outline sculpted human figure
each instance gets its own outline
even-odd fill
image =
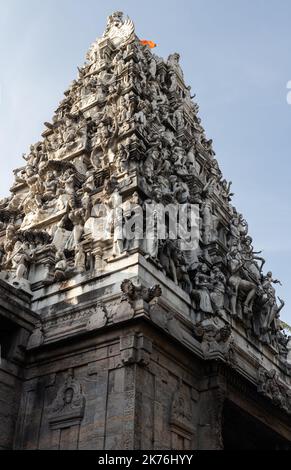
[[[86,190],[82,195],[81,193],[81,204],[82,208],[84,211],[84,220],[85,222],[90,218],[92,209],[92,201],[90,195]]]
[[[224,179],[215,156],[212,140],[208,140],[200,119],[194,93],[184,84],[179,54],[171,54],[166,61],[155,56],[147,46],[142,46],[133,32],[132,23],[118,11],[109,17],[104,37],[93,45],[88,55],[88,62],[80,68],[78,77],[71,84],[50,122],[45,123],[43,141],[31,146],[24,158],[22,167],[15,171],[15,183],[10,200],[0,201],[0,268],[9,272],[2,277],[24,279],[28,277],[30,264],[35,262],[31,257],[34,245],[38,264],[29,277],[34,278],[35,288],[40,286],[43,267],[47,271],[56,250],[55,280],[63,280],[95,266],[97,274],[102,273],[108,260],[108,271],[115,270],[116,260],[110,258],[138,252],[141,245],[145,258],[168,276],[168,282],[180,287],[195,300],[198,317],[206,318],[202,313],[227,317],[230,303],[231,315],[243,314],[242,322],[245,326],[251,314],[254,337],[261,340],[264,334],[272,346],[281,341],[278,329],[280,312],[283,302],[276,296],[272,274],[262,275],[264,260],[259,252],[254,250],[246,221],[231,205],[232,190],[231,183]],[[202,239],[196,240],[189,229],[196,225],[189,210],[179,228],[178,239],[164,240],[159,233],[162,209],[155,207],[148,219],[148,233],[144,234],[145,224],[139,225],[131,204],[139,206],[144,216],[144,201],[148,200],[153,205],[184,205],[188,211],[192,204],[199,204],[200,213],[196,214],[202,229]],[[125,236],[131,228],[140,231],[142,243]],[[166,229],[171,238],[173,216],[167,208]],[[72,400],[72,391],[69,387],[64,399],[69,404]],[[51,274],[44,275],[46,281]],[[29,246],[22,240],[29,240]]]
[[[243,237],[247,236],[248,232],[248,224],[244,218],[242,214],[238,214],[239,228],[240,233],[242,237]]]
[[[11,261],[11,255],[13,251],[15,244],[17,240],[16,232],[16,228],[14,224],[9,224],[6,229],[5,239],[4,241],[4,245],[5,261],[6,267],[8,267]]]
[[[199,112],[199,105],[195,102],[191,101],[196,97],[196,94],[192,95],[191,90],[191,86],[187,86],[185,92],[184,100],[186,103],[190,108],[195,115]]]
[[[124,237],[124,245],[123,247],[124,251],[128,251],[132,249],[138,248],[141,246],[141,242],[144,238],[143,215],[143,209],[140,203],[138,192],[134,192],[130,198],[122,204],[123,216],[124,227],[123,231]]]
[[[150,54],[149,64],[148,68],[150,76],[153,80],[155,80],[157,72],[157,63],[154,57]]]
[[[237,316],[237,303],[239,291],[240,292],[246,293],[246,297],[244,301],[244,309],[245,313],[250,313],[252,310],[252,305],[256,292],[256,284],[241,277],[241,273],[246,261],[242,257],[235,246],[227,255],[228,265],[231,275],[228,282],[231,289],[231,312],[233,316]]]
[[[184,126],[184,111],[183,104],[178,104],[175,111],[173,115],[173,122],[177,130],[179,130],[183,128]]]
[[[176,91],[178,87],[178,83],[176,73],[174,71],[170,71],[169,74],[170,84],[169,88],[169,92],[171,93]]]
[[[212,139],[208,140],[206,139],[202,139],[202,144],[207,153],[209,154],[210,158],[213,158],[216,154],[214,150],[213,149],[213,141]]]
[[[212,269],[211,275],[212,287],[212,291],[210,295],[213,307],[216,313],[220,313],[224,311],[224,302],[226,290],[226,278],[225,276],[220,269],[216,266]]]
[[[214,314],[212,306],[211,298],[210,294],[212,286],[212,282],[211,278],[208,274],[208,268],[206,264],[202,264],[199,269],[195,277],[195,287],[193,291],[192,290],[192,295],[194,299],[199,298],[199,310],[205,313]]]
[[[217,223],[218,221],[216,216],[213,213],[213,206],[212,201],[208,198],[203,202],[202,206],[202,210],[203,232],[203,241],[206,245],[210,243],[216,238],[217,234],[217,229],[216,231]]]
[[[146,103],[140,100],[137,106],[137,111],[134,116],[134,119],[138,126],[142,127],[146,126],[147,122],[146,114],[146,110],[147,106]]]
[[[188,170],[190,174],[198,176],[199,174],[199,165],[196,160],[195,153],[195,145],[193,142],[187,153],[186,163]]]
[[[187,183],[178,180],[178,177],[175,175],[171,175],[169,179],[173,196],[177,200],[179,204],[184,204],[187,202],[190,195],[189,190]]]
[[[31,165],[33,167],[38,167],[42,154],[40,150],[40,145],[42,144],[38,144],[34,145],[31,145],[30,147],[30,151],[28,155],[23,155],[24,160],[26,160],[27,164]]]
[[[59,180],[61,184],[68,199],[69,205],[72,209],[75,208],[76,202],[76,194],[75,181],[75,177],[72,171],[71,169],[67,170]]]
[[[100,122],[100,123],[96,131],[95,137],[94,139],[95,149],[99,148],[100,146],[103,152],[104,154],[107,150],[108,141],[109,137],[109,132],[107,126],[103,123],[105,122]],[[92,160],[93,166],[95,166],[93,161]]]
[[[149,183],[152,183],[157,163],[159,160],[160,153],[157,147],[158,146],[155,146],[150,149],[149,149],[147,153],[147,157],[143,164],[143,169],[144,175]]]
[[[46,175],[45,180],[43,184],[44,188],[44,193],[43,197],[45,201],[50,201],[55,198],[57,190],[58,182],[56,178],[56,176],[53,171],[48,171]]]
[[[115,86],[112,84],[110,84],[108,90],[107,102],[108,112],[108,116],[113,117],[116,115],[117,111],[118,103],[117,105],[119,94],[119,88]]]
[[[26,181],[29,188],[30,197],[32,197],[38,207],[41,207],[42,203],[41,199],[41,195],[43,188],[42,183],[37,172],[35,168],[29,165],[26,168]]]
[[[177,174],[182,175],[187,173],[187,171],[185,167],[186,161],[186,153],[184,149],[181,141],[180,141],[175,145],[173,154],[174,160],[174,164]]]
[[[265,259],[259,256],[258,255],[262,253],[261,251],[257,252],[254,251],[252,244],[252,239],[250,236],[246,236],[242,241],[241,247],[243,256],[246,260],[249,260],[249,265],[253,264],[256,260],[261,261],[260,266],[258,266],[259,271],[262,272],[263,267],[265,263]]]
[[[158,252],[159,254],[159,261],[166,275],[167,275],[172,279],[174,283],[178,285],[178,281],[177,274],[176,265],[174,261],[174,253],[176,250],[176,248],[172,240],[167,239],[161,242]]]
[[[75,265],[75,270],[79,273],[83,273],[86,269],[86,255],[84,251],[83,246],[80,244],[76,246],[75,251],[75,262],[74,267]]]
[[[174,260],[176,267],[176,272],[178,284],[180,285],[182,289],[190,295],[190,294],[192,290],[192,285],[189,274],[187,268],[187,264],[183,254],[183,252],[178,249],[173,253],[174,255]]]
[[[183,78],[184,75],[180,65],[180,55],[177,53],[172,53],[168,58],[167,64],[174,70]]]
[[[56,253],[55,264],[55,268],[54,279],[57,283],[66,279],[66,274],[68,266],[67,261],[65,255],[63,251],[59,251]]]
[[[268,272],[266,276],[262,276],[262,287],[263,293],[262,297],[263,303],[263,308],[264,318],[262,326],[262,332],[264,333],[268,331],[276,318],[279,318],[279,314],[284,306],[284,301],[279,298],[280,303],[280,307],[278,307],[276,299],[276,291],[272,284],[281,284],[279,280],[273,278],[272,272]]]
[[[130,93],[126,93],[123,97],[123,105],[127,112],[126,115],[126,120],[130,120],[132,118],[135,111],[136,103],[134,99],[134,96]]]
[[[233,195],[235,194],[231,192],[232,181],[228,183],[224,178],[221,183],[221,194],[223,198],[226,202],[230,202],[232,198]]]
[[[122,202],[122,197],[117,186],[110,197],[109,205],[112,209],[113,221],[112,219],[113,235],[113,256],[119,256],[123,251],[124,246],[123,227],[123,212],[121,208]]]
[[[196,117],[195,119],[194,117],[193,123],[194,133],[196,141],[200,143],[201,146],[205,133],[205,131],[201,124],[201,118]]]
[[[69,250],[74,248],[79,245],[80,242],[84,231],[85,217],[85,212],[83,208],[79,208],[81,209],[75,209],[69,213],[69,218],[73,224],[74,228],[71,236],[67,243],[66,248]]]
[[[124,131],[129,129],[128,114],[128,109],[125,105],[125,101],[123,96],[121,96],[117,107],[117,121]]]
[[[12,269],[15,273],[15,278],[18,280],[27,279],[28,275],[28,270],[29,266],[33,259],[33,254],[31,251],[28,243],[17,242],[15,246],[11,257],[12,259]]]
[[[234,246],[240,246],[240,236],[239,221],[237,217],[233,217],[230,223],[229,229],[230,231],[230,236],[229,245],[231,249]]]
[[[117,156],[116,154],[117,162],[117,168],[120,173],[128,173],[129,168],[129,164],[130,152],[128,146],[121,143],[119,143],[117,147]]]
[[[64,150],[70,150],[74,145],[76,140],[77,134],[76,136],[77,127],[78,126],[74,125],[73,121],[67,118],[65,121],[61,131],[62,133],[62,138],[63,144],[62,142],[62,147],[64,147]]]

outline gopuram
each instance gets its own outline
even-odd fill
[[[276,280],[271,272],[265,272],[262,254],[254,250],[247,222],[232,204],[232,184],[223,178],[211,141],[206,137],[190,87],[185,84],[177,52],[165,60],[154,54],[150,46],[136,36],[133,22],[118,11],[109,17],[105,33],[91,47],[76,79],[66,92],[51,121],[46,124],[41,140],[30,147],[22,167],[16,170],[10,197],[0,200],[0,449],[101,450],[291,449],[291,342],[279,317],[284,303],[275,293]],[[175,215],[180,229],[175,231]]]

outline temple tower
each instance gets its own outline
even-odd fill
[[[172,449],[291,448],[291,371],[290,342],[284,332],[279,315],[285,303],[276,297],[273,274],[263,272],[264,260],[253,248],[247,222],[232,204],[231,184],[223,178],[211,141],[206,136],[199,117],[199,107],[185,82],[177,52],[164,61],[136,36],[134,23],[119,11],[108,18],[105,34],[91,46],[86,59],[42,135],[24,157],[24,166],[16,170],[10,197],[0,201],[0,338],[2,358],[0,368],[0,449]]]

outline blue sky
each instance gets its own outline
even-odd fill
[[[113,1],[81,0],[0,0],[0,141],[1,157],[0,196],[6,196],[12,183],[12,170],[24,164],[21,156],[31,144],[38,140],[43,129],[43,122],[49,121],[66,88],[76,76],[76,67],[83,63],[85,54],[91,43],[104,32],[107,15],[116,10],[122,10],[135,21],[137,34],[142,38],[151,39],[158,43],[157,54],[166,57],[175,50],[180,53],[186,81],[197,95],[202,120],[208,136],[213,139],[218,160],[226,178],[233,181],[234,203],[247,219],[256,250],[263,249],[267,262],[266,269],[273,269],[274,276],[282,279],[283,287],[277,291],[287,302],[282,318],[291,323],[291,239],[290,235],[291,165],[290,159],[291,143],[291,106],[286,103],[287,83],[291,78],[291,0],[134,0]]]

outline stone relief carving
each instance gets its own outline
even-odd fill
[[[246,220],[232,205],[232,184],[224,179],[216,159],[213,141],[207,137],[199,116],[199,108],[189,87],[185,84],[178,53],[172,53],[166,61],[157,56],[136,37],[133,22],[118,11],[109,16],[105,32],[102,38],[95,41],[88,53],[85,64],[79,68],[78,76],[71,84],[55,112],[51,122],[46,122],[42,140],[31,146],[24,158],[25,165],[15,170],[15,182],[12,187],[12,196],[0,201],[0,275],[19,287],[34,285],[36,273],[43,269],[43,251],[50,249],[50,261],[45,268],[47,272],[42,284],[66,281],[74,275],[105,272],[109,262],[137,250],[142,254],[188,295],[199,320],[227,315],[241,322],[252,337],[274,346],[285,359],[288,347],[280,337],[280,314],[285,302],[276,298],[273,276],[262,272],[265,262],[260,252],[255,251]],[[199,247],[191,252],[181,251],[181,237],[175,240],[141,237],[140,241],[127,240],[122,230],[116,234],[115,225],[123,227],[134,216],[129,207],[130,201],[141,206],[144,214],[146,203],[169,204],[199,204],[201,231]],[[28,244],[20,237],[24,232],[38,230],[51,237],[36,244]],[[138,288],[124,284],[128,303],[131,309],[138,295]],[[151,221],[154,234],[159,214],[158,208]],[[152,295],[142,293],[141,298],[147,302]]]
[[[104,327],[108,323],[109,315],[109,314],[105,305],[102,302],[97,304],[96,308],[92,309],[90,309],[89,314],[89,319],[87,325],[87,330],[90,331]]]
[[[276,370],[274,369],[268,371],[262,367],[258,370],[258,391],[268,398],[272,400],[275,405],[278,406],[291,415],[291,396],[290,387],[282,381],[280,379]]]
[[[27,347],[28,350],[39,347],[43,343],[44,339],[44,335],[43,326],[41,321],[39,321],[36,326],[35,329],[29,338],[28,342]]]
[[[126,299],[132,306],[137,300],[142,300],[149,303],[156,298],[160,297],[162,295],[162,291],[160,285],[156,285],[150,288],[143,287],[138,281],[135,285],[132,281],[126,279],[122,282],[121,286],[121,290],[123,293],[123,298]]]
[[[78,424],[82,421],[84,414],[86,401],[82,389],[81,385],[74,377],[72,369],[68,373],[65,383],[59,390],[55,399],[50,408],[49,421],[50,427],[53,429],[60,429]]]
[[[194,335],[201,343],[202,349],[206,360],[207,359],[212,359],[216,357],[220,356],[227,362],[234,364],[233,342],[232,335],[232,331],[231,326],[227,324],[221,327],[215,326],[213,323],[205,321],[197,324],[194,327]]]
[[[189,392],[189,397],[186,392],[186,388],[181,381],[180,381],[177,389],[173,397],[171,409],[170,424],[174,425],[189,432],[193,432],[193,425],[192,421],[193,419],[192,414],[190,394]]]

